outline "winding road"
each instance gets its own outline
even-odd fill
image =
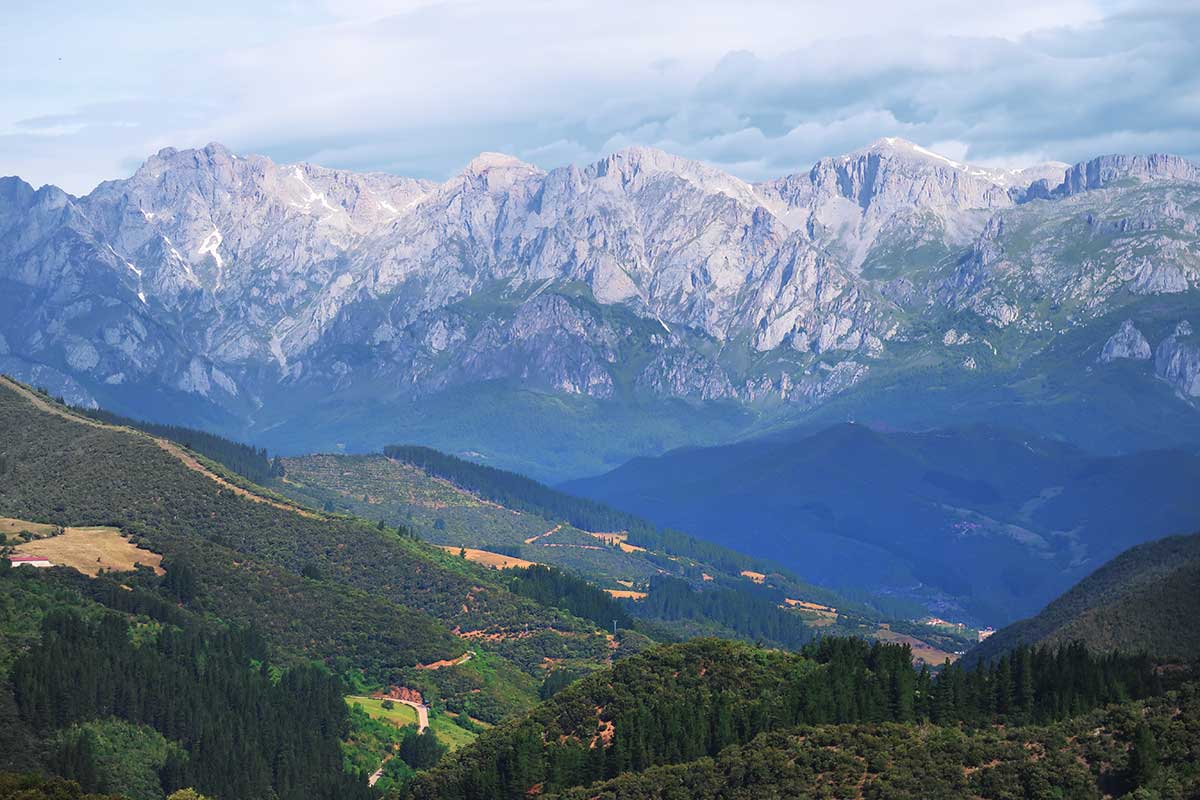
[[[415,709],[418,717],[418,733],[422,733],[429,728],[428,715],[428,706],[412,701],[392,698],[393,702],[400,703]],[[382,777],[387,763],[396,755],[394,751],[385,757],[376,771],[369,776],[368,781],[368,785],[373,787]]]

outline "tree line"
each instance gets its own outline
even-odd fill
[[[204,431],[181,426],[150,422],[127,417],[106,410],[71,407],[77,412],[104,423],[137,429],[154,436],[169,439],[227,467],[255,483],[263,484],[283,474],[282,462],[278,457],[271,459],[266,448],[258,448]]]
[[[627,605],[633,613],[642,618],[672,622],[685,621],[700,623],[715,622],[741,638],[795,650],[811,641],[815,636],[798,614],[779,608],[778,601],[744,590],[720,588],[697,591],[686,581],[669,576],[659,575],[651,579],[647,597]]]

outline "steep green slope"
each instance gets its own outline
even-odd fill
[[[135,428],[155,436],[167,438],[231,469],[251,481],[262,484],[267,482],[274,476],[274,465],[264,448],[257,448],[227,439],[208,432],[175,425],[170,425],[129,418],[101,409],[73,408],[78,412],[91,418],[110,424]]]
[[[968,653],[967,662],[987,661],[1022,644],[1059,643],[1079,640],[1096,650],[1144,651],[1161,657],[1200,658],[1200,541],[1200,534],[1165,538],[1132,548],[1094,572],[1033,617],[1000,630]]]
[[[14,385],[0,385],[0,442],[5,468],[0,477],[0,516],[66,525],[113,525],[144,548],[164,556],[166,565],[184,565],[199,585],[190,603],[225,620],[259,626],[279,657],[297,660],[317,657],[341,670],[365,671],[370,681],[386,684],[413,678],[416,665],[457,658],[472,650],[486,650],[538,678],[547,656],[601,664],[611,658],[613,648],[594,624],[513,594],[496,574],[412,539],[407,532],[339,515],[313,512],[216,474],[221,468],[140,432],[103,425],[74,414]],[[490,708],[493,719],[528,705],[533,695],[507,692]],[[477,682],[442,691],[462,699],[488,689]],[[134,583],[154,580],[148,575],[130,577]]]
[[[964,614],[982,623],[1003,623],[1031,613],[1123,549],[1146,540],[1200,527],[1200,456],[1180,449],[1097,457],[1061,442],[1026,433],[982,426],[911,433],[876,431],[864,425],[843,424],[814,433],[802,429],[722,447],[682,450],[654,459],[638,459],[609,474],[567,484],[563,488],[781,563],[806,579],[841,586],[873,585],[925,602],[940,616]]]
[[[376,672],[458,654],[462,647],[426,611],[411,607],[421,600],[418,591],[389,597],[331,581],[314,581],[300,576],[301,568],[340,541],[361,542],[371,538],[401,557],[413,548],[394,534],[388,538],[360,523],[311,517],[249,500],[183,464],[147,436],[86,423],[40,409],[8,385],[0,386],[0,438],[6,469],[0,477],[0,515],[63,525],[111,525],[127,532],[142,547],[163,555],[168,563],[186,564],[199,583],[195,604],[231,621],[258,625],[277,649],[294,657],[345,657]],[[439,588],[432,580],[425,591],[427,610],[437,609]]]

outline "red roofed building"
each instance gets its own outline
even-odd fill
[[[52,567],[53,563],[41,556],[29,555],[11,555],[9,560],[13,566],[29,566],[43,568]]]

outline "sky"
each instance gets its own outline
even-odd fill
[[[275,159],[444,180],[481,151],[504,151],[546,168],[589,161],[630,144],[652,145],[756,180],[808,169],[820,157],[848,152],[884,136],[900,136],[956,159],[997,166],[1021,166],[1048,160],[1073,162],[1108,152],[1174,152],[1200,160],[1200,0],[1008,0],[1002,3],[941,0],[661,0],[361,0],[211,0],[203,4],[73,0],[45,4],[0,0],[0,172],[86,194],[100,181],[128,176],[149,155],[166,146],[184,149],[217,140],[239,153],[262,153]]]

